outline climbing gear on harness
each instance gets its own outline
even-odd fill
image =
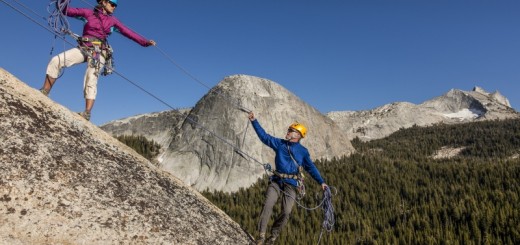
[[[104,69],[103,70],[102,75],[105,76],[109,75],[113,73],[114,61],[113,54],[113,50],[111,46],[109,44],[107,47],[105,61]]]
[[[82,112],[78,113],[79,115],[85,119],[85,120],[90,121],[91,113],[87,111]]]
[[[101,66],[100,57],[101,56],[103,52],[101,49],[101,47],[103,43],[100,41],[92,41],[89,43],[93,46],[88,47],[90,46],[82,45],[81,47],[84,51],[88,52],[91,54],[88,59],[89,59],[89,65],[95,68],[96,68],[96,73],[99,74],[99,70]]]
[[[297,122],[294,123],[289,126],[289,129],[293,129],[299,132],[303,139],[304,138],[305,138],[307,131],[306,127],[304,125]]]

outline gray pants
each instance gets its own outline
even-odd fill
[[[268,223],[272,214],[273,208],[277,201],[280,195],[282,196],[282,210],[281,214],[277,217],[272,227],[271,234],[275,237],[279,235],[282,229],[287,223],[289,219],[291,212],[295,202],[296,194],[295,187],[290,185],[286,184],[282,186],[275,182],[271,182],[267,189],[266,200],[262,211],[258,225],[258,229],[259,233],[266,233]]]

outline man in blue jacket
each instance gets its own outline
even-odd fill
[[[308,151],[304,146],[300,144],[300,140],[305,137],[307,130],[301,123],[294,123],[289,126],[285,139],[277,138],[267,134],[256,119],[253,112],[249,112],[249,119],[260,140],[275,151],[275,174],[270,177],[270,183],[267,189],[266,200],[260,216],[260,220],[258,225],[259,237],[256,244],[273,244],[283,228],[287,223],[295,201],[296,195],[296,189],[302,184],[298,181],[301,176],[302,169],[305,169],[311,176],[324,190],[328,187],[311,159]],[[272,213],[273,207],[278,199],[281,195],[282,203],[282,212],[275,221],[271,230],[271,236],[265,241],[266,236],[267,226]]]

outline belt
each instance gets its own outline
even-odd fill
[[[86,44],[88,43],[94,46],[97,46],[106,47],[106,41],[104,40],[99,39],[95,38],[84,37],[80,37],[78,40],[80,44]],[[87,44],[86,46],[88,46]]]
[[[98,42],[103,43],[106,41],[101,39],[96,38],[84,37],[80,37],[79,40],[83,42]]]
[[[299,178],[298,174],[289,174],[281,173],[277,171],[274,171],[274,174],[282,178],[287,179],[293,179],[298,180]]]

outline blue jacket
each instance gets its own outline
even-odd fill
[[[274,137],[266,133],[257,120],[253,120],[252,124],[260,140],[275,151],[275,165],[278,172],[286,174],[298,174],[298,167],[292,159],[290,153],[296,161],[298,165],[303,167],[318,184],[323,185],[324,181],[315,165],[311,159],[308,150],[298,142],[290,142],[284,139]],[[296,186],[298,185],[296,180],[292,179],[280,179],[280,177],[273,175],[271,179],[278,182],[282,181],[291,185]]]

